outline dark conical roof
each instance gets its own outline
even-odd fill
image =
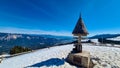
[[[76,25],[72,33],[73,35],[78,36],[86,36],[88,33],[83,22],[83,19],[82,21],[81,14]]]

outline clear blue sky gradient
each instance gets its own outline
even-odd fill
[[[72,29],[73,30],[81,12],[82,14],[83,19],[88,31],[90,34],[105,33],[120,33],[119,31],[120,27],[120,0],[0,0],[0,27],[2,31],[2,28],[9,28],[7,27],[14,28],[25,29],[32,30],[36,30],[51,31],[55,31],[59,32],[63,31],[70,33],[72,33]],[[4,32],[4,29],[3,30]]]

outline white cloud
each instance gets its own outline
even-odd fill
[[[0,32],[11,33],[16,33],[29,34],[47,34],[51,35],[64,36],[72,36],[71,32],[65,31],[47,31],[36,29],[23,29],[19,28],[5,27],[0,27]]]

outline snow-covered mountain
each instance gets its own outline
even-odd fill
[[[120,36],[112,38],[107,38],[108,40],[119,41],[120,41]]]
[[[89,39],[93,42],[98,44],[98,43],[111,44],[116,44],[120,45],[120,34],[100,34],[102,35],[97,35],[87,38]]]
[[[120,36],[120,34],[100,34],[93,36],[87,38],[92,39],[105,38],[112,38]]]
[[[34,50],[34,49],[38,49],[54,46],[60,44],[71,42],[72,42],[73,38],[72,40],[72,37],[63,36],[59,36],[47,35],[42,35],[28,34],[22,34],[8,33],[0,33],[0,54],[3,52],[7,52],[8,53],[10,49],[14,47],[15,46],[21,46],[30,48]]]

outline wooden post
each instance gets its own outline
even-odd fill
[[[81,44],[81,36],[78,36],[78,44]]]
[[[82,47],[81,40],[81,36],[78,36],[78,44],[76,46],[77,52],[82,52]]]

